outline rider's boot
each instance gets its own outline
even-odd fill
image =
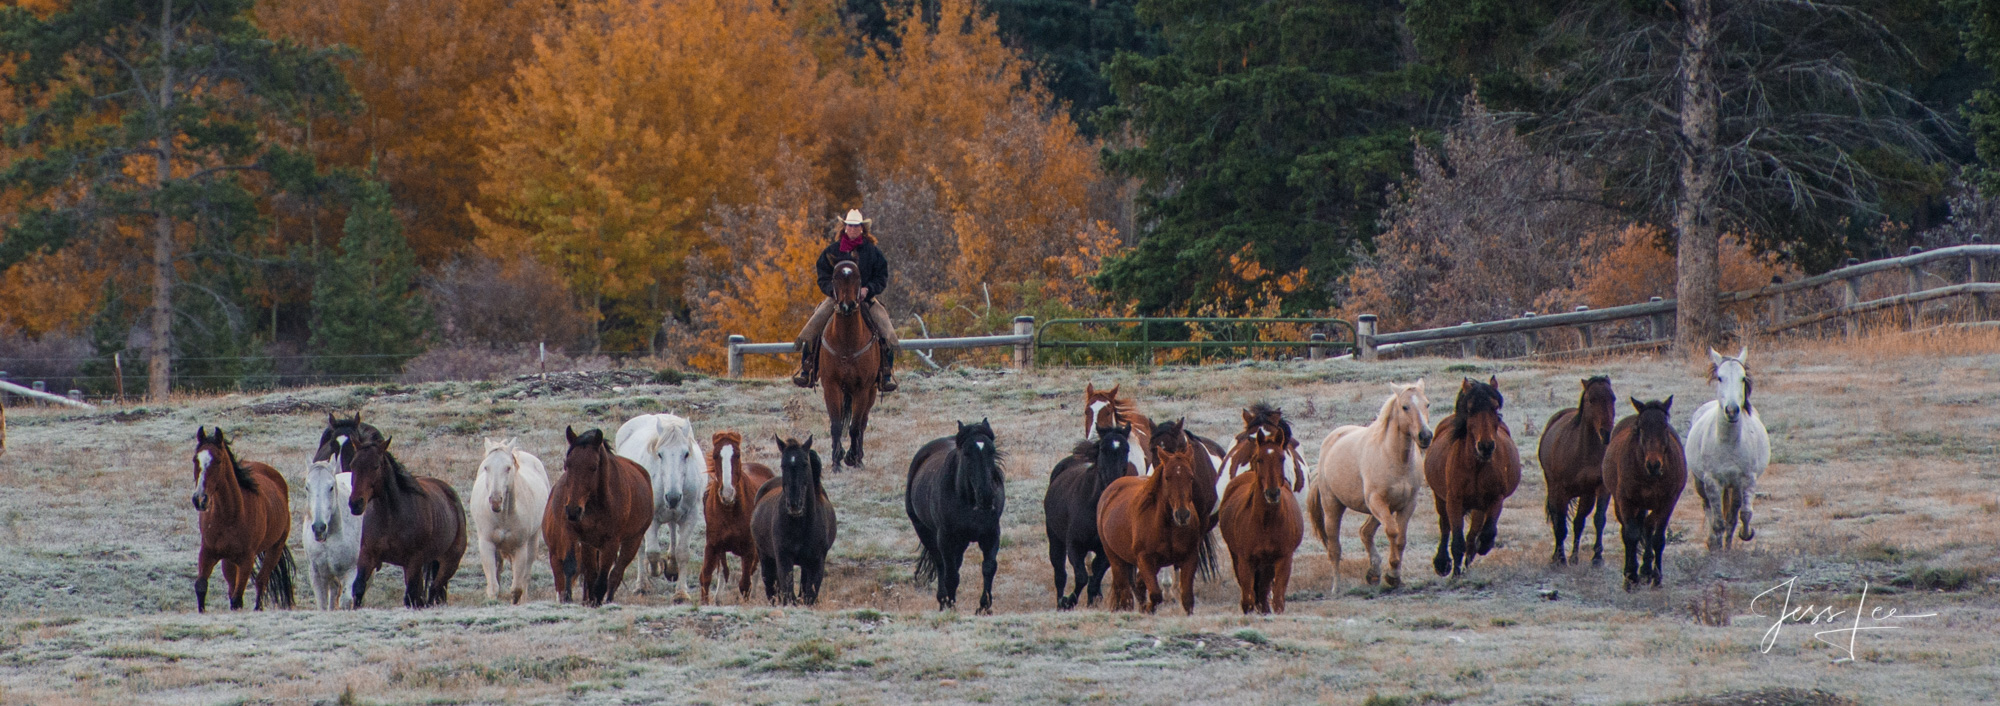
[[[794,385],[803,388],[812,388],[817,381],[817,374],[818,354],[817,345],[809,343],[799,346],[801,353],[800,366],[791,378]]]
[[[878,389],[883,393],[895,391],[898,387],[892,376],[893,367],[895,360],[895,349],[885,346],[882,350],[881,362],[878,374]]]

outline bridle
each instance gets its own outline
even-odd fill
[[[854,352],[844,352],[833,346],[826,336],[824,328],[821,333],[820,343],[821,349],[844,361],[854,361],[874,348],[877,336],[871,331],[867,338],[867,344]],[[836,298],[835,305],[837,316],[858,316],[860,305],[858,301],[844,302]],[[857,267],[850,262],[844,260],[835,267],[841,268],[841,274],[853,273],[858,277]]]

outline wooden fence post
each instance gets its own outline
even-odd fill
[[[1594,342],[1591,328],[1589,324],[1584,324],[1576,327],[1579,334],[1580,347],[1584,349],[1590,348],[1594,346]],[[1587,311],[1591,308],[1586,305],[1578,305],[1575,309],[1576,312],[1583,312]]]
[[[1474,358],[1477,351],[1477,343],[1476,339],[1468,337],[1460,340],[1460,352],[1461,358]],[[1460,323],[1461,326],[1470,325],[1475,322],[1468,321]]]
[[[1782,292],[1770,296],[1769,316],[1768,325],[1774,327],[1784,321],[1785,311],[1785,296]],[[1771,286],[1782,284],[1782,277],[1774,275],[1771,279]]]
[[[1537,337],[1534,331],[1522,331],[1525,349],[1525,356],[1532,356],[1536,354]],[[1536,313],[1532,311],[1523,312],[1522,319],[1529,319],[1535,317]]]
[[[1357,317],[1356,328],[1356,346],[1355,356],[1357,360],[1373,362],[1379,359],[1374,339],[1377,331],[1378,316],[1372,314],[1363,314]]]
[[[1988,319],[1990,313],[1988,295],[1984,293],[1974,294],[1974,321],[1984,321]],[[1969,270],[1968,284],[1982,282],[1982,257],[1976,254],[1968,256]],[[1972,235],[1969,244],[1978,245],[1983,243],[1983,238],[1979,235]]]
[[[1314,361],[1321,360],[1324,356],[1324,348],[1322,344],[1327,340],[1326,334],[1317,332],[1310,334],[1309,340],[1315,344],[1307,346],[1308,360]]]
[[[1666,329],[1665,321],[1663,315],[1659,314],[1654,314],[1648,317],[1649,323],[1649,341],[1656,340],[1660,340],[1665,337]],[[1649,302],[1654,303],[1662,302],[1663,298],[1658,296],[1654,296],[1649,298]]]
[[[1857,278],[1849,277],[1843,279],[1843,307],[1851,307],[1860,301],[1858,291]],[[1858,324],[1853,314],[1851,314],[1843,317],[1844,335],[1851,340],[1858,335]],[[1848,258],[1846,266],[1851,267],[1861,263],[1857,258]]]
[[[744,362],[743,354],[739,347],[749,339],[742,335],[729,335],[727,339],[727,373],[730,378],[742,378]]]
[[[114,376],[116,384],[117,401],[122,405],[125,401],[125,394],[123,382],[122,364],[121,353],[114,353]]]
[[[1022,370],[1032,369],[1034,360],[1034,342],[1030,340],[1026,342],[1014,344],[1014,368]],[[1013,321],[1013,334],[1019,336],[1033,336],[1035,327],[1034,322],[1034,316],[1016,316]]]
[[[1923,290],[1923,272],[1919,265],[1913,264],[1905,268],[1909,287],[1908,291],[1913,294]],[[1922,302],[1912,302],[1909,309],[1910,329],[1914,330],[1920,326]],[[1919,246],[1911,246],[1908,251],[1908,255],[1914,256],[1922,252],[1923,248]]]

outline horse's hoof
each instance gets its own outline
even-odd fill
[[[1400,588],[1402,583],[1398,574],[1389,574],[1384,577],[1384,584],[1387,588],[1392,589]]]
[[[1593,567],[1601,567],[1603,564],[1603,559],[1601,555],[1597,556],[1594,556],[1591,563]]]
[[[1379,569],[1371,568],[1365,573],[1365,580],[1368,585],[1377,585],[1381,580],[1381,573]]]
[[[1453,573],[1452,565],[1449,559],[1444,556],[1434,558],[1433,567],[1437,575],[1442,576],[1447,576]]]

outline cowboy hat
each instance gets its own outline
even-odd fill
[[[864,218],[862,212],[857,209],[850,209],[842,222],[847,225],[863,225],[872,224],[872,219]]]

